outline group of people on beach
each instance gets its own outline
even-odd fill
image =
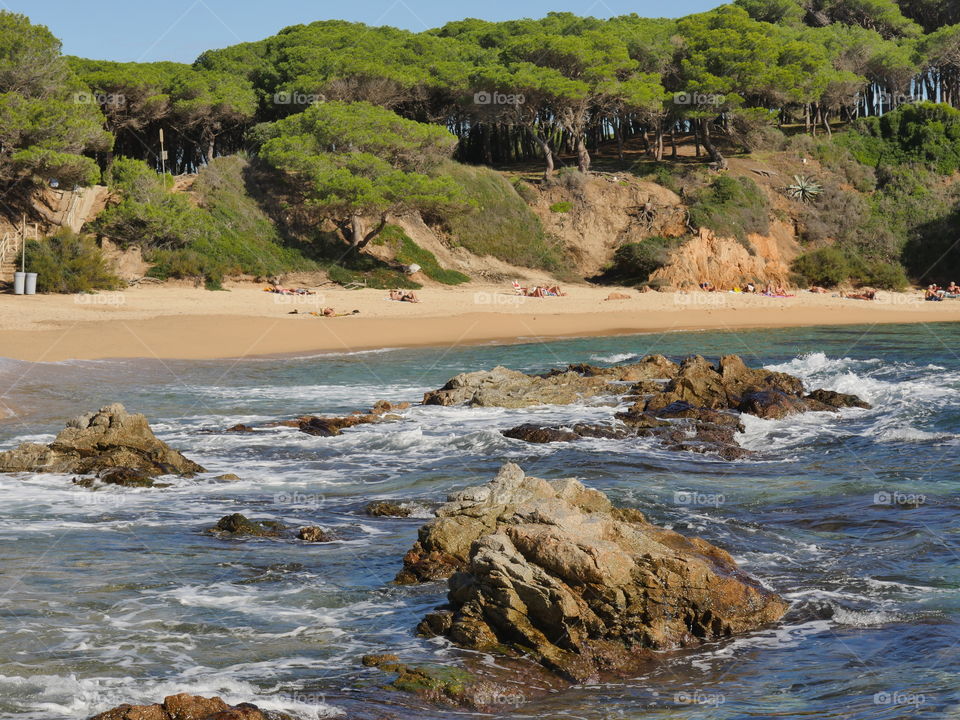
[[[930,284],[925,292],[925,301],[941,301],[945,299],[955,299],[960,297],[960,287],[952,280],[946,288],[941,288],[936,284]]]
[[[755,284],[751,282],[746,282],[742,287],[737,283],[729,292],[735,293],[756,294],[772,297],[794,297],[789,294],[784,286],[771,283],[767,283],[762,290]],[[707,281],[703,281],[699,283],[700,289],[706,292],[724,292],[724,290]]]

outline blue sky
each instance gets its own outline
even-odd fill
[[[300,0],[82,0],[0,0],[0,8],[28,15],[35,23],[44,24],[63,41],[65,53],[91,58],[124,61],[146,61],[169,60],[192,62],[201,51],[268,37],[286,26],[326,19],[342,19],[376,25],[390,25],[419,31],[468,16],[499,20],[542,16],[551,11],[567,11],[582,15],[605,17],[631,13],[649,17],[680,16],[709,9],[723,4],[717,0],[673,0],[667,3],[643,0],[484,0],[479,3],[454,2],[450,0],[343,0],[339,2]]]

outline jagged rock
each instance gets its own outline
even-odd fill
[[[665,392],[650,399],[645,406],[648,411],[658,411],[680,400],[693,406],[717,409],[727,407],[727,394],[721,377],[712,364],[702,357],[698,355],[685,358],[677,374],[668,384]]]
[[[317,526],[308,526],[299,528],[297,537],[301,540],[312,543],[321,543],[332,542],[335,538],[328,532]]]
[[[465,404],[473,406],[494,406],[510,408],[518,408],[544,404],[569,404],[585,398],[603,394],[614,394],[620,389],[603,377],[585,377],[575,372],[568,371],[546,376],[529,375],[499,366],[492,370],[460,374],[451,379],[443,388],[425,393],[424,405],[440,405],[447,406]]]
[[[40,472],[88,474],[116,468],[142,472],[150,476],[169,474],[189,475],[205,471],[202,467],[171,448],[154,435],[145,417],[141,414],[129,414],[120,403],[102,407],[98,412],[82,415],[71,420],[49,445],[25,443],[15,449],[0,453],[0,472]]]
[[[215,527],[210,529],[210,533],[235,537],[247,536],[262,537],[278,537],[285,528],[283,524],[276,521],[266,520],[252,520],[241,514],[237,513],[222,517]]]
[[[241,478],[235,474],[231,473],[226,473],[214,477],[215,480],[235,482],[241,480]]]
[[[638,383],[643,382],[650,382],[660,379],[671,379],[676,376],[679,369],[678,365],[664,356],[659,354],[646,356],[636,363],[605,367],[595,366],[583,363],[569,365],[567,371],[571,371],[586,377],[604,377],[619,381]],[[561,370],[554,370],[549,375],[557,375],[566,372]]]
[[[717,428],[744,429],[739,414],[746,413],[773,419],[800,412],[834,411],[841,407],[870,407],[857,397],[820,389],[805,396],[802,380],[785,373],[748,367],[738,355],[726,355],[715,365],[699,355],[687,357],[679,366],[661,355],[651,355],[633,364],[611,367],[575,364],[539,375],[529,375],[499,367],[491,371],[461,374],[453,378],[442,389],[425,394],[424,404],[452,404],[495,405],[514,408],[535,404],[566,404],[601,394],[614,395],[635,404],[613,416],[623,424],[575,424],[571,427],[524,424],[502,431],[506,437],[536,443],[567,442],[586,437],[620,439],[655,436],[673,449],[715,453],[732,460],[750,454],[737,445],[733,432]],[[427,553],[423,559],[443,567],[447,561]]]
[[[366,514],[375,517],[408,517],[412,514],[409,509],[397,503],[386,501],[375,501],[368,504],[365,509]]]
[[[232,426],[225,431],[229,433],[246,433],[257,432],[254,428],[241,423]]]
[[[560,426],[540,426],[533,424],[524,424],[501,432],[506,437],[536,443],[567,442],[583,438],[623,439],[635,434],[622,425],[576,423],[570,429]]]
[[[777,390],[764,390],[766,391],[749,392],[744,394],[738,409],[742,412],[766,419],[780,419],[789,415],[808,411],[810,407],[805,401]]]
[[[374,415],[382,415],[408,409],[410,408],[410,402],[405,402],[393,403],[384,400],[380,400],[375,403],[370,413]]]
[[[805,399],[816,401],[832,408],[838,409],[848,407],[853,407],[865,409],[871,409],[873,405],[864,401],[855,395],[836,392],[827,390],[820,389],[814,391],[807,395]]]
[[[103,483],[131,487],[152,487],[155,483],[154,479],[144,471],[128,468],[109,468],[99,473],[99,478]]]
[[[94,716],[89,720],[294,720],[287,714],[260,710],[256,705],[247,703],[231,706],[218,697],[208,698],[182,693],[166,697],[162,704],[144,705],[133,705],[125,704]]]
[[[544,427],[533,424],[524,424],[501,432],[507,438],[522,440],[526,442],[536,443],[567,442],[578,439],[580,437],[577,433],[557,427]]]
[[[449,609],[427,617],[420,629],[434,634],[437,628],[458,646],[489,652],[511,652],[532,657],[556,674],[578,683],[592,679],[605,672],[630,672],[645,651],[694,646],[748,631],[781,618],[788,604],[741,571],[728,553],[698,538],[689,538],[617,512],[606,496],[571,479],[550,482],[526,476],[518,466],[507,463],[490,484],[464,489],[437,511],[438,518],[421,529],[418,545],[457,559],[463,568],[449,579]]]

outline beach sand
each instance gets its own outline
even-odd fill
[[[148,286],[91,295],[0,296],[0,356],[33,361],[144,357],[168,359],[201,359],[296,353],[344,352],[393,347],[446,346],[499,342],[510,343],[549,338],[698,330],[829,325],[960,321],[960,299],[926,304],[919,294],[878,293],[877,301],[867,302],[801,292],[794,298],[771,298],[730,293],[642,293],[629,289],[568,284],[566,298],[517,298],[508,287],[473,284],[455,287],[426,288],[417,292],[420,304],[391,302],[383,290],[319,289],[316,296],[289,297],[265,293],[262,285],[228,283],[226,291],[212,291],[181,285]],[[332,318],[308,315],[324,306],[359,314]],[[629,300],[604,300],[611,292],[627,293]]]

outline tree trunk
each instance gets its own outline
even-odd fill
[[[832,137],[832,129],[829,123],[829,110],[825,110],[823,113],[823,124],[827,132],[828,137]]]
[[[544,138],[537,133],[534,133],[534,138],[540,147],[544,155],[545,167],[544,178],[548,179],[553,175],[555,166],[554,163],[553,153],[548,140]]]
[[[576,147],[578,162],[578,171],[585,173],[589,171],[591,160],[584,138],[583,133],[580,132],[577,134]]]
[[[614,119],[613,125],[615,137],[617,145],[618,157],[620,162],[624,162],[624,141],[622,127],[622,121],[620,117]]]
[[[379,222],[371,230],[364,232],[362,216],[358,214],[353,214],[350,219],[348,240],[353,250],[360,251],[375,237],[383,230],[387,223],[387,219],[385,214],[381,215]],[[345,230],[344,226],[340,226]]]
[[[716,147],[713,142],[710,132],[710,124],[709,120],[699,119],[699,124],[701,128],[704,147],[712,161],[717,164],[719,170],[726,170],[728,165],[726,160]]]

